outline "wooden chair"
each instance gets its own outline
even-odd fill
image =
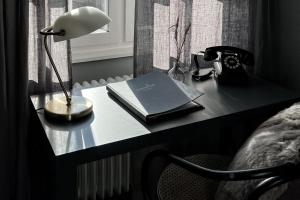
[[[248,139],[235,156],[233,160],[225,156],[219,155],[209,155],[199,154],[183,158],[163,150],[157,150],[150,153],[144,160],[142,170],[142,187],[145,200],[151,199],[168,200],[210,200],[214,199],[235,200],[257,200],[264,195],[264,199],[272,200],[275,199],[300,199],[299,185],[300,181],[296,180],[300,178],[300,148],[300,122],[300,114],[297,113],[300,109],[300,105],[296,104],[274,116],[262,124]],[[169,162],[169,163],[155,181],[154,188],[149,185],[149,175],[156,158],[161,158]],[[273,155],[272,162],[265,162]],[[262,151],[258,148],[266,144]],[[290,190],[294,186],[294,190]],[[280,155],[285,153],[285,156]],[[249,159],[250,155],[253,158]]]

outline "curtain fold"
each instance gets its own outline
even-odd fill
[[[34,94],[51,92],[61,90],[59,83],[46,54],[43,42],[43,36],[38,32],[43,28],[47,26],[53,25],[53,24],[57,17],[68,11],[69,5],[68,0],[29,0],[29,39],[28,51],[29,53],[29,60],[28,64],[29,68],[29,90],[30,94]],[[64,84],[67,88],[71,89],[72,85],[71,56],[70,43],[69,41],[65,41],[54,43],[53,41],[53,37],[48,37],[48,42],[50,51]]]
[[[42,44],[42,39],[38,32],[42,28],[50,24],[60,15],[67,10],[68,5],[66,1],[55,0],[51,1],[33,0],[2,0],[0,3],[0,123],[1,127],[0,136],[0,177],[1,199],[5,200],[12,199],[30,199],[30,181],[28,165],[28,132],[29,104],[28,100],[29,94],[54,91],[59,88],[57,79],[52,74],[52,70],[46,57],[44,51]],[[70,58],[70,47],[69,43],[65,42],[54,44],[51,41],[51,50],[58,67],[66,86],[71,85]]]
[[[12,199],[29,199],[29,179],[27,161],[27,137],[28,113],[28,78],[27,52],[28,20],[28,1],[22,0],[2,0],[0,3],[0,122],[1,126],[0,137],[0,177],[1,199],[5,200]]]
[[[256,13],[257,1],[249,0],[151,0],[147,1],[139,0],[136,3],[134,63],[134,72],[135,76],[147,73],[153,70],[159,70],[166,71],[171,68],[178,52],[176,46],[175,33],[180,44],[181,44],[188,24],[191,23],[191,29],[188,33],[184,44],[182,50],[180,62],[187,70],[191,68],[191,54],[195,54],[211,46],[226,45],[239,47],[254,52],[255,41]],[[178,26],[177,33],[173,28],[178,20]],[[201,65],[207,65],[207,63],[202,62]]]
[[[260,1],[257,5],[257,9],[255,18],[256,22],[255,27],[255,40],[254,44],[255,56],[256,63],[254,71],[256,74],[265,78],[273,81],[280,82],[281,76],[280,70],[283,68],[280,65],[281,50],[279,41],[280,37],[280,29],[281,25],[280,14],[280,6],[278,0],[266,0]]]

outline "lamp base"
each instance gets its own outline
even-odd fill
[[[72,96],[71,99],[72,99],[71,104],[70,106],[67,106],[67,102],[65,97],[63,97],[57,98],[52,100],[47,103],[44,110],[45,116],[47,118],[57,121],[65,121],[70,122],[84,117],[92,113],[93,109],[93,105],[91,101],[81,96]]]

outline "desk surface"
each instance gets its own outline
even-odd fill
[[[198,90],[206,93],[196,100],[203,105],[205,109],[187,114],[179,117],[165,120],[151,124],[145,124],[132,114],[127,112],[123,107],[111,99],[108,95],[105,87],[99,87],[87,89],[78,92],[78,95],[83,95],[94,102],[93,115],[82,121],[66,124],[58,124],[45,120],[43,112],[38,112],[39,118],[54,154],[57,159],[72,159],[79,163],[86,162],[96,156],[100,158],[108,157],[121,152],[126,152],[140,148],[152,144],[159,144],[160,140],[172,137],[173,139],[174,134],[185,135],[195,133],[189,130],[206,126],[210,123],[228,123],[228,120],[236,119],[245,115],[259,115],[259,110],[282,104],[288,105],[298,100],[300,95],[294,93],[271,83],[257,79],[252,79],[248,87],[219,86],[214,79],[213,79],[201,83],[191,82]],[[44,106],[48,99],[62,94],[38,96],[31,96],[33,104],[36,109]]]

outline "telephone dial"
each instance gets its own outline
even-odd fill
[[[204,61],[214,61],[214,68],[207,74],[203,75],[199,75],[200,66],[197,59],[197,55],[194,55],[194,59],[196,66],[197,70],[193,72],[192,78],[195,80],[200,81],[208,79],[213,75],[217,78],[218,83],[223,84],[232,84],[237,85],[242,84],[246,84],[248,80],[248,76],[242,64],[250,66],[254,65],[254,58],[253,54],[245,50],[239,48],[227,46],[216,46],[207,48],[204,52]]]

